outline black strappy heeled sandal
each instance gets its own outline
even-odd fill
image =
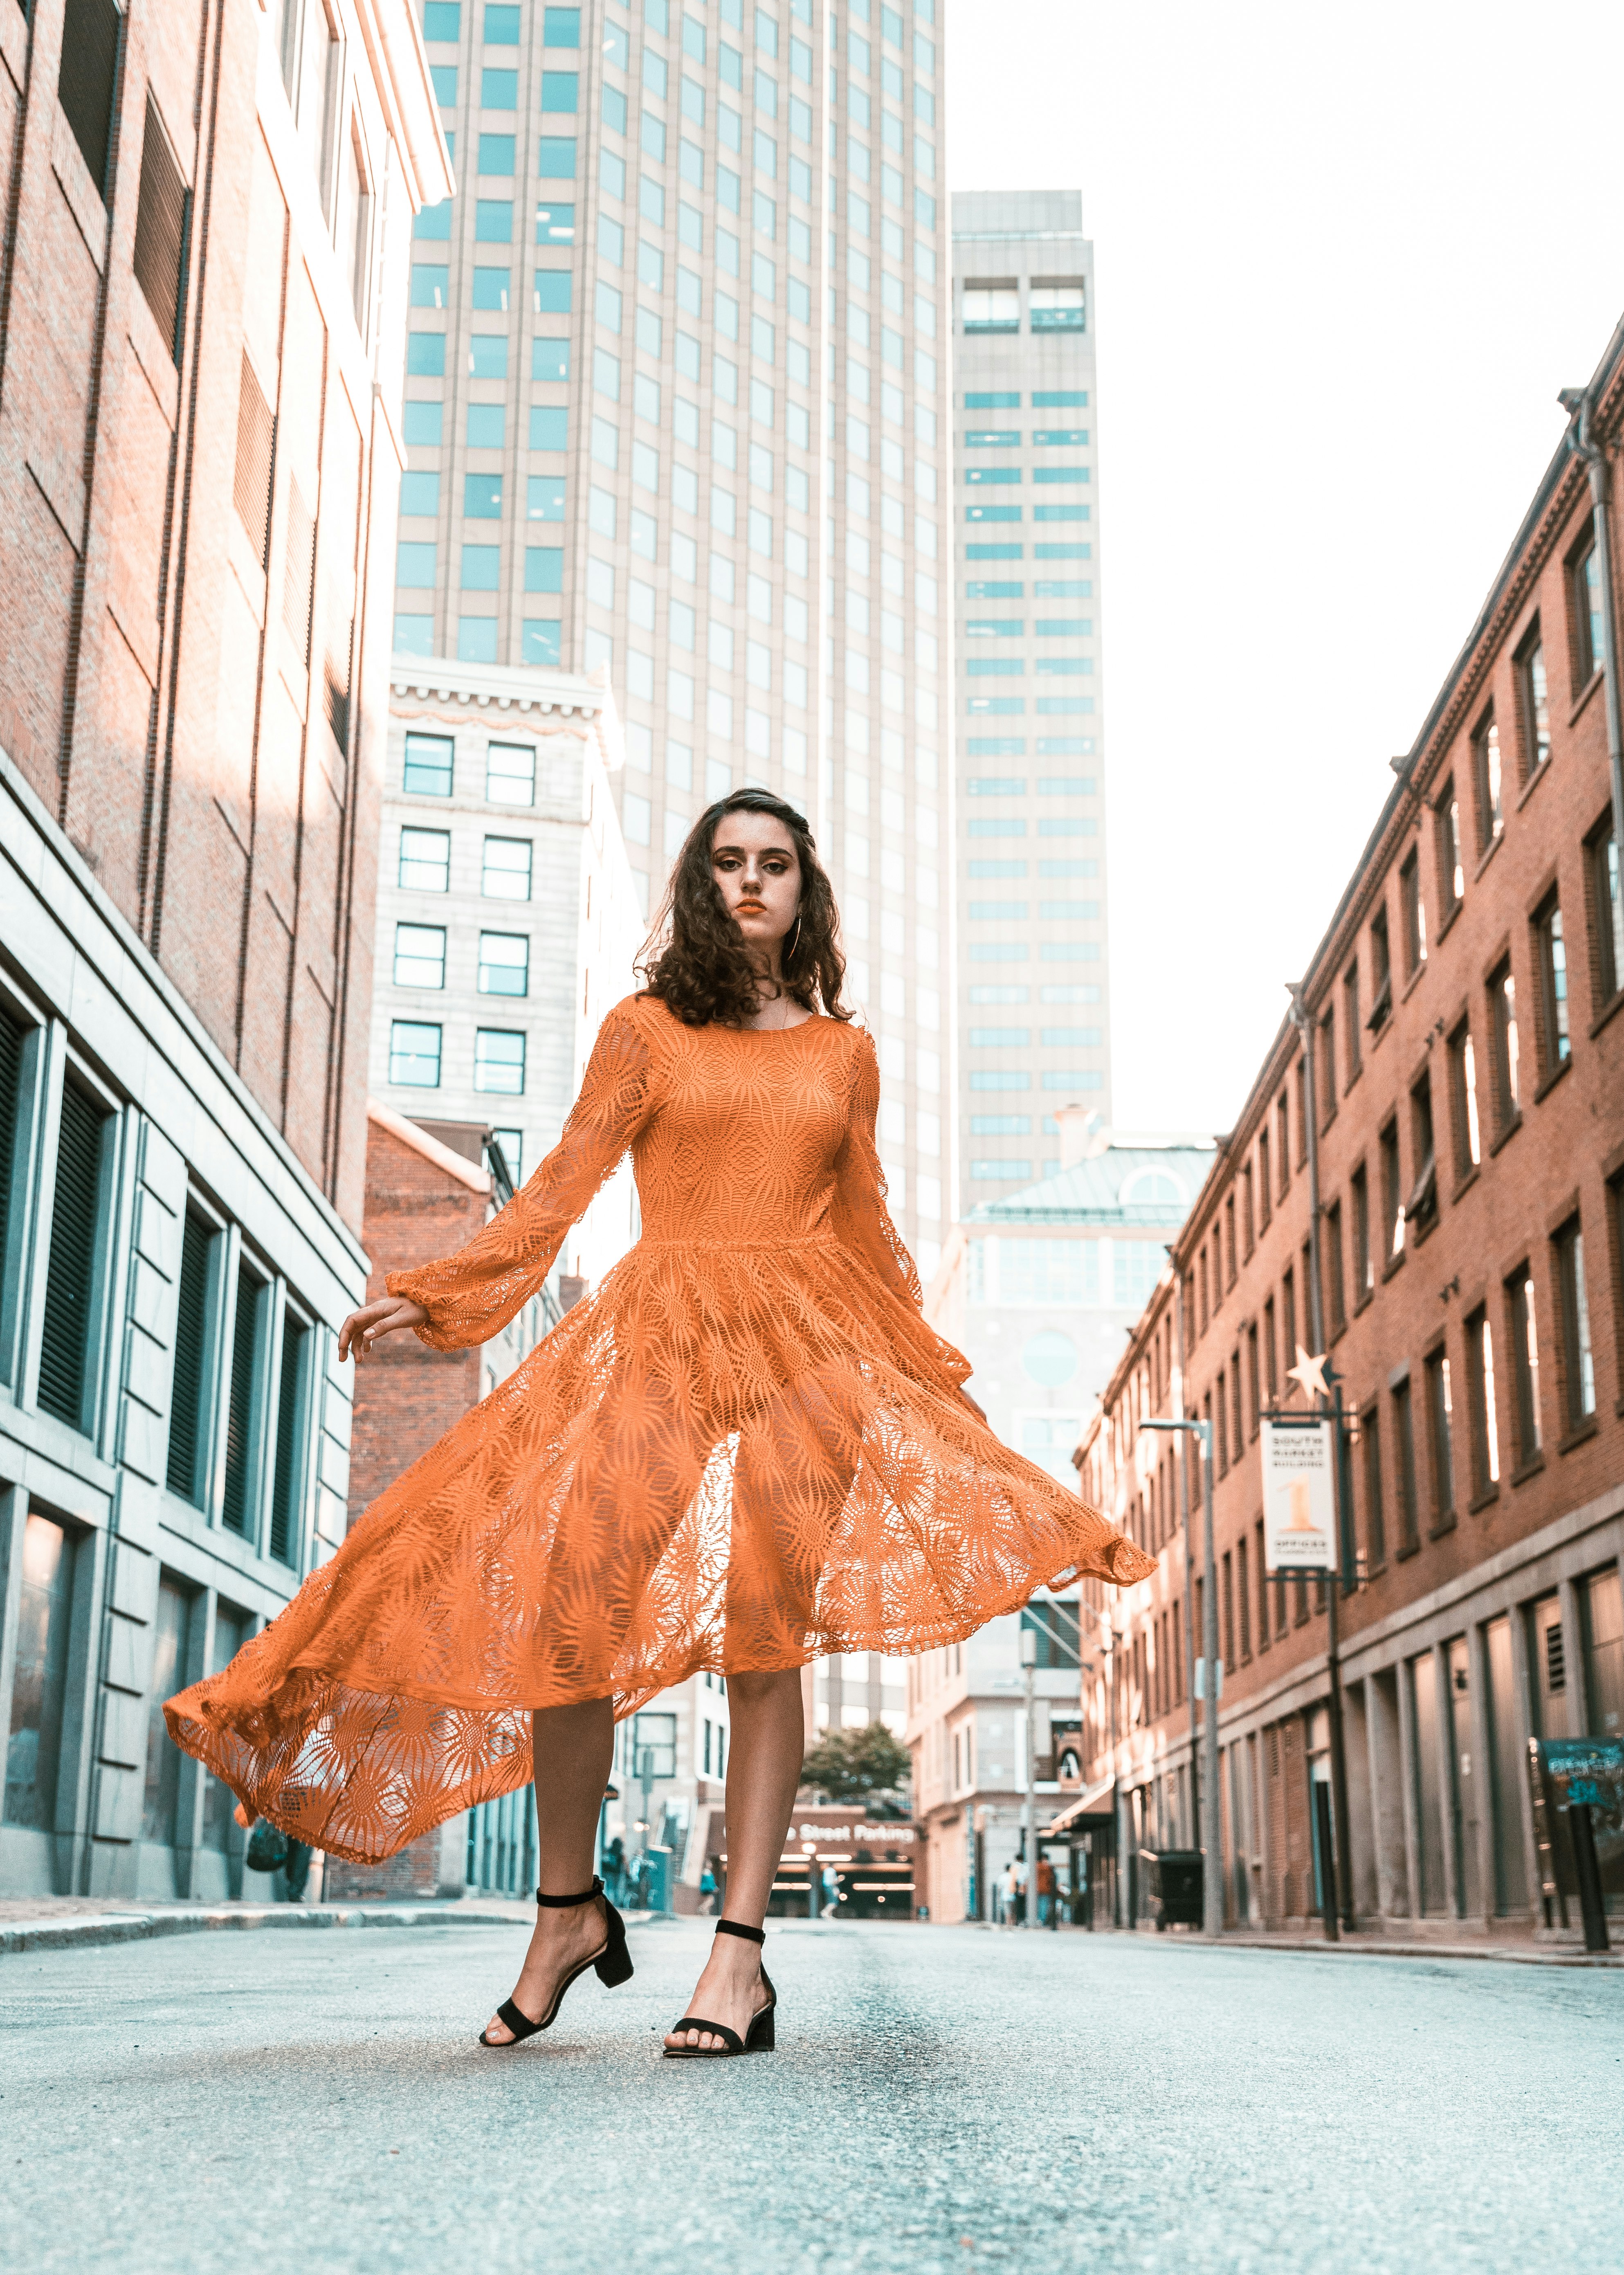
[[[578,1976],[593,1967],[606,1987],[616,1987],[630,1979],[634,1970],[627,1943],[623,1919],[604,1892],[602,1880],[594,1875],[591,1888],[580,1895],[550,1896],[537,1889],[535,1901],[540,1908],[576,1908],[603,1895],[607,1939],[599,1953],[583,1960],[562,1977],[545,2015],[538,2021],[528,2017],[509,1999],[497,2007],[497,2017],[513,2033],[509,2040],[493,2040],[482,2031],[477,2043],[489,2050],[504,2050],[551,2026],[566,1992]]]
[[[697,2016],[685,2016],[673,2027],[674,2034],[691,2030],[707,2033],[726,2042],[724,2045],[707,2048],[665,2045],[661,2052],[668,2059],[728,2059],[740,2054],[774,2051],[776,1993],[763,1967],[759,1977],[768,1994],[767,2004],[755,2012],[744,2038],[728,2026]],[[717,1920],[714,1932],[733,1935],[759,1946],[765,1944],[765,1931],[724,1919]]]

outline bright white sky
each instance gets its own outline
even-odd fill
[[[958,189],[1079,187],[1097,260],[1101,625],[1110,865],[1115,1122],[1122,1127],[1228,1128],[1325,926],[1407,750],[1474,619],[1564,424],[1557,390],[1589,381],[1624,306],[1624,208],[1617,180],[1617,91],[1624,82],[1624,9],[1591,0],[1545,10],[1495,0],[1374,0],[1355,11],[1271,0],[938,0],[947,68],[948,182]]]

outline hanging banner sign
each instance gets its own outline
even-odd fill
[[[1271,1570],[1334,1570],[1337,1567],[1334,1425],[1328,1417],[1301,1421],[1263,1421],[1262,1425],[1262,1461],[1266,1564]]]

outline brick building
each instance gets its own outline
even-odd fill
[[[1300,1923],[1315,1910],[1320,1869],[1311,1788],[1331,1773],[1326,1598],[1319,1583],[1272,1579],[1264,1567],[1258,1411],[1304,1400],[1285,1372],[1298,1345],[1329,1352],[1353,1424],[1344,1521],[1354,1587],[1341,1599],[1350,1889],[1359,1924],[1420,1932],[1576,1931],[1560,1907],[1543,1901],[1524,1765],[1529,1735],[1620,1735],[1624,1703],[1619,1555],[1624,1545],[1624,939],[1619,894],[1620,742],[1605,545],[1619,540],[1594,517],[1578,413],[1616,474],[1624,401],[1624,328],[1620,329],[1410,752],[1301,986],[1312,1068],[1292,1023],[1282,1024],[1077,1455],[1084,1490],[1160,1557],[1159,1574],[1099,1610],[1104,1652],[1083,1689],[1089,1784],[1073,1822],[1114,1831],[1119,1855],[1192,1840],[1190,1658],[1200,1652],[1200,1544],[1183,1530],[1184,1490],[1170,1441],[1137,1427],[1183,1402],[1214,1425],[1224,1899],[1229,1922]],[[1308,1115],[1316,1114],[1319,1279],[1311,1243]],[[1122,1874],[1123,1913],[1144,1916],[1133,1871]]]
[[[240,1886],[240,1843],[226,1794],[167,1742],[162,1698],[228,1659],[343,1537],[350,1424],[330,1330],[360,1291],[368,993],[411,217],[450,186],[426,62],[407,0],[283,0],[268,11],[242,0],[199,14],[97,0],[44,0],[0,11],[0,136],[10,153],[0,283],[0,1696],[9,1709],[0,1890],[219,1896]]]

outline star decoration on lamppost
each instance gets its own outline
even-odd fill
[[[1297,1382],[1307,1398],[1318,1396],[1329,1399],[1331,1394],[1325,1373],[1326,1354],[1311,1357],[1300,1342],[1295,1345],[1296,1364],[1286,1370],[1286,1379]]]

